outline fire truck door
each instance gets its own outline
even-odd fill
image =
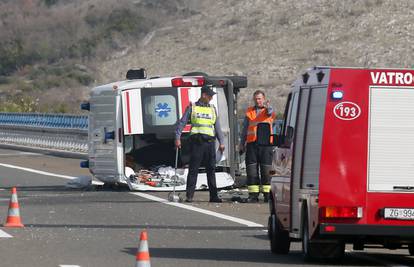
[[[274,149],[273,166],[276,173],[273,177],[272,183],[276,183],[277,192],[273,192],[276,196],[276,209],[279,219],[285,228],[290,228],[291,218],[290,200],[291,196],[290,191],[291,193],[292,153],[292,148],[293,144],[292,135],[295,128],[297,113],[299,92],[295,92],[289,95],[285,111],[283,126],[284,124],[281,134],[283,136],[284,142]]]

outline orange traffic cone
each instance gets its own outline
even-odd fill
[[[151,266],[150,262],[150,258],[148,246],[147,233],[146,231],[142,231],[140,235],[140,241],[139,248],[136,254],[136,267],[149,267]]]
[[[10,200],[8,212],[8,216],[5,224],[4,227],[24,227],[24,226],[21,221],[20,216],[18,200],[16,187],[13,187],[11,193],[12,191],[12,195]]]

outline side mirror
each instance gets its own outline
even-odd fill
[[[270,124],[266,123],[259,123],[257,126],[257,144],[261,146],[280,146],[283,142],[283,136],[279,134],[271,134],[271,128]]]

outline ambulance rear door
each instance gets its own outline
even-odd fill
[[[151,133],[168,138],[173,138],[177,121],[180,115],[178,96],[178,91],[171,88],[141,88],[139,89],[132,89],[123,91],[122,95],[123,132],[125,136],[137,134],[151,134]]]

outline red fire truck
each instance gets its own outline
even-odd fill
[[[410,255],[414,255],[414,69],[372,69],[315,67],[308,70],[294,82],[285,107],[284,120],[281,133],[273,138],[275,147],[274,152],[269,222],[268,227],[271,249],[275,253],[289,253],[291,240],[302,240],[302,250],[305,260],[343,257],[345,244],[353,244],[353,250],[362,250],[368,246],[379,246],[391,249],[408,247]],[[258,129],[259,141],[262,145],[269,145],[269,127],[261,124]]]

